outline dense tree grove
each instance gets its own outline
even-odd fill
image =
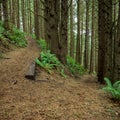
[[[63,64],[66,64],[67,56],[72,57],[75,61],[83,66],[90,73],[98,73],[98,80],[102,83],[104,83],[104,77],[111,78],[112,82],[120,80],[120,0],[0,0],[0,20],[4,21],[4,25],[5,29],[9,30],[12,24],[18,27],[17,28],[21,29],[28,34],[31,35],[35,34],[36,39],[45,39],[47,43],[48,48],[54,53]]]

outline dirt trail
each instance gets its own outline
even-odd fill
[[[29,46],[26,48],[19,49],[11,52],[6,55],[6,57],[11,59],[4,59],[0,61],[0,120],[103,120],[120,120],[120,108],[119,104],[113,103],[108,97],[106,93],[105,93],[100,89],[103,87],[98,84],[96,79],[94,76],[86,75],[82,76],[78,79],[70,78],[65,79],[58,75],[54,73],[51,75],[47,74],[44,70],[39,70],[37,76],[36,81],[29,81],[24,77],[29,64],[39,55],[39,50],[36,45],[35,41],[34,41],[29,38]]]

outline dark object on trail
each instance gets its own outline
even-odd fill
[[[5,59],[12,59],[10,58],[2,58]]]
[[[26,78],[31,80],[35,80],[35,72],[36,64],[34,60],[30,65],[27,72],[25,76]]]
[[[12,80],[11,83],[13,85],[17,84],[17,80]]]

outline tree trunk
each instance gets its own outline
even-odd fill
[[[3,8],[3,14],[4,22],[4,26],[6,30],[9,30],[9,24],[8,11],[8,2],[7,4],[8,0],[3,0],[2,4]]]
[[[118,15],[117,28],[117,39],[115,39],[115,52],[114,50],[115,54],[114,52],[115,55],[114,58],[115,56],[114,60],[115,58],[114,62],[115,60],[114,69],[114,75],[113,82],[118,81],[116,80],[120,80],[120,0],[119,1],[119,8]]]
[[[21,6],[22,14],[22,18],[23,30],[24,32],[28,31],[26,29],[26,9],[25,0],[21,0]]]
[[[61,18],[60,33],[60,59],[63,64],[66,64],[67,54],[67,30],[68,16],[68,1],[66,0],[61,0]]]
[[[88,53],[89,47],[89,0],[86,0],[86,27],[85,40],[85,50],[84,55],[85,53],[84,59],[84,63],[85,61],[84,65],[87,70],[89,67],[89,51]]]
[[[93,0],[92,1],[92,29],[91,42],[91,52],[90,65],[90,72],[91,74],[94,70],[95,72],[95,23],[94,25],[95,21],[95,4],[94,6],[95,1]]]
[[[82,57],[81,52],[81,32],[80,27],[81,29],[81,22],[80,24],[81,16],[80,11],[81,7],[80,9],[81,0],[78,0],[77,3],[77,38],[76,51],[76,62],[81,64],[81,55]]]
[[[39,28],[40,30],[39,21],[39,14],[38,16],[39,12],[39,5],[40,5],[38,0],[34,0],[34,15],[35,29],[35,34],[37,39],[41,38],[40,37],[40,31]]]
[[[2,20],[2,3],[0,3],[0,20]]]
[[[99,26],[98,30],[99,38],[99,42],[98,59],[98,81],[102,83],[104,83],[104,77],[107,77],[111,79],[112,69],[112,35],[111,37],[112,33],[112,29],[111,31],[112,25],[112,1],[110,0],[102,0],[97,1],[99,2],[99,15],[98,22]]]
[[[12,13],[11,11],[12,15],[12,22],[15,26],[16,22],[15,17],[16,19],[15,15],[16,17],[16,0],[12,0],[11,3],[12,1],[12,9],[11,7]]]
[[[74,34],[73,27],[74,25],[73,20],[74,22],[73,17],[73,0],[71,0],[70,13],[70,55],[73,59],[74,57]]]
[[[45,35],[45,39],[47,40],[48,46],[52,53],[56,54],[59,59],[59,53],[60,55],[59,48],[58,44],[59,44],[58,30],[59,14],[59,0],[55,1],[57,0],[46,0],[45,3],[45,30],[46,34]]]
[[[17,6],[16,4],[17,8],[17,12],[16,16],[17,22],[17,28],[20,29],[20,5],[19,0],[17,0]]]

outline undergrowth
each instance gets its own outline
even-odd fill
[[[2,21],[0,21],[0,38],[3,37],[3,33],[5,32],[4,26]]]
[[[67,76],[64,71],[64,67],[55,55],[55,54],[50,53],[50,50],[46,50],[48,51],[42,51],[40,54],[40,58],[36,58],[36,60],[35,60],[38,65],[44,69],[50,74],[54,73],[53,72],[54,69],[57,73],[59,73],[62,77],[66,78]]]
[[[27,46],[27,42],[25,38],[25,33],[23,32],[19,29],[16,28],[18,27],[16,27],[11,24],[10,29],[11,30],[6,31],[4,27],[4,22],[2,21],[0,21],[0,39],[6,39],[7,37],[8,42],[12,44],[16,45],[20,47],[26,47]]]
[[[67,59],[67,64],[68,68],[73,75],[76,74],[77,74],[81,75],[85,73],[86,71],[84,68],[84,67],[77,63],[76,62],[72,57],[68,56]]]
[[[67,77],[67,76],[64,71],[64,67],[65,68],[62,64],[58,59],[55,54],[52,54],[50,50],[47,49],[47,44],[45,40],[43,39],[41,39],[37,41],[38,44],[42,52],[40,52],[40,57],[35,60],[38,65],[43,68],[49,73],[51,74],[53,71],[54,70],[58,71],[56,72],[58,73],[65,78]]]
[[[9,38],[11,43],[16,45],[20,47],[26,47],[27,46],[27,42],[25,38],[25,33],[23,32],[19,29],[18,30],[15,26],[10,29],[12,30],[10,30],[5,33],[7,37],[8,38]]]
[[[48,73],[51,73],[53,69],[56,69],[61,66],[61,63],[60,62],[55,55],[50,53],[50,50],[46,50],[48,51],[42,51],[40,54],[40,58],[38,59],[37,57],[36,62],[40,67],[41,67],[45,69]]]
[[[111,94],[114,99],[116,100],[120,100],[120,81],[116,81],[113,85],[111,82],[108,78],[104,78],[105,82],[106,82],[107,86],[103,88],[103,90]]]
[[[73,75],[77,74],[82,75],[84,72],[85,74],[85,69],[79,64],[76,63],[74,59],[68,56],[67,59],[67,66],[65,66],[60,62],[56,56],[57,55],[52,54],[49,49],[48,51],[47,49],[47,45],[45,40],[41,39],[37,41],[37,42],[39,46],[42,50],[41,54],[40,52],[40,56],[39,60],[38,58],[35,60],[38,65],[43,68],[49,73],[52,73],[52,70],[56,69],[58,72],[59,73],[64,77],[66,78],[67,77],[65,73],[65,67],[69,68],[68,69],[68,71],[70,71]]]
[[[46,51],[47,49],[47,44],[45,40],[43,39],[38,40],[37,42],[39,46],[42,50],[42,51]]]

